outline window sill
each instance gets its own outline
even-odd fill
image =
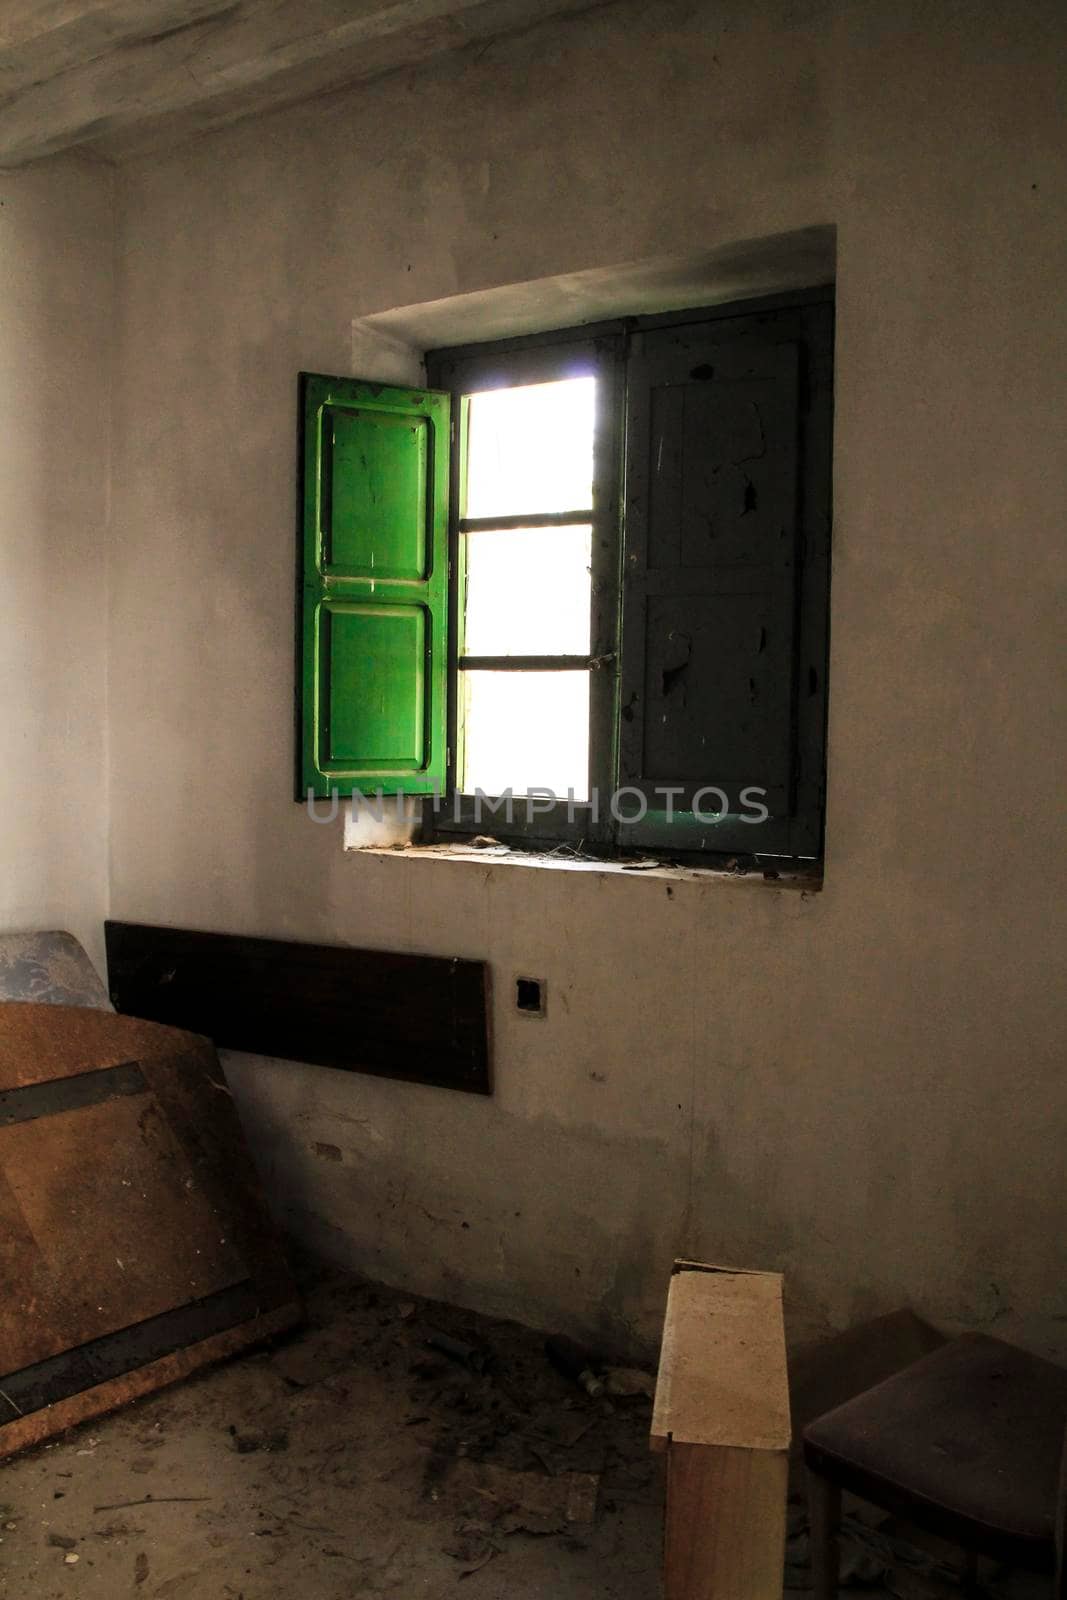
[[[632,859],[580,858],[562,853],[518,848],[498,843],[482,846],[459,842],[442,843],[345,844],[346,853],[423,860],[438,860],[472,864],[664,880],[668,882],[713,880],[765,885],[775,888],[813,892],[822,889],[822,873],[816,867],[808,870],[789,864],[779,868],[682,865],[648,856]]]

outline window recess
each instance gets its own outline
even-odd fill
[[[818,860],[823,836],[832,394],[832,295],[830,290],[430,353],[424,393],[317,377],[304,379],[300,792],[442,794],[432,824],[441,835],[476,831],[528,843],[583,842],[594,852],[651,850],[685,859],[731,855]]]

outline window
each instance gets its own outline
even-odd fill
[[[589,751],[594,431],[597,379],[580,375],[476,392],[464,398],[463,498],[457,528],[457,787],[462,794],[527,795],[539,789],[587,803],[590,797]]]
[[[818,859],[823,837],[832,395],[832,297],[828,292],[623,322],[429,354],[426,392],[308,375],[303,380],[302,681],[298,794],[435,794],[434,830],[586,844],[589,848]]]

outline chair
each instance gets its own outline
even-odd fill
[[[802,1433],[809,1492],[814,1600],[835,1600],[838,1582],[837,1533],[843,1489],[961,1547],[968,1553],[968,1576],[974,1585],[978,1557],[984,1555],[1010,1565],[1053,1574],[1054,1600],[1067,1600],[1063,1529],[1067,1504],[1067,1370],[986,1335],[967,1334],[944,1345],[884,1381],[812,1422]]]

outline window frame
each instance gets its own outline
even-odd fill
[[[593,331],[579,328],[427,354],[428,387],[458,397],[453,412],[448,552],[449,587],[447,783],[441,806],[432,812],[434,834],[491,833],[493,837],[546,846],[564,843],[610,846],[610,818],[593,819],[591,803],[574,802],[572,821],[564,799],[529,816],[525,796],[515,796],[513,821],[485,807],[478,817],[476,798],[459,790],[459,689],[463,591],[460,516],[466,448],[467,396],[492,389],[591,375],[597,379],[592,518],[589,769],[590,789],[610,792],[616,755],[615,742],[621,558],[620,495],[622,459],[620,439],[624,393],[625,336],[621,324]]]
[[[423,834],[428,839],[454,839],[486,832],[502,842],[538,849],[580,844],[589,854],[613,857],[654,854],[687,864],[777,864],[821,874],[824,843],[830,563],[831,482],[816,493],[813,511],[826,534],[805,537],[798,556],[803,569],[797,581],[797,618],[822,678],[815,715],[796,707],[794,735],[815,823],[775,829],[773,848],[747,849],[749,826],[730,816],[717,824],[705,824],[686,811],[633,839],[631,825],[613,820],[605,801],[619,783],[623,657],[626,437],[632,398],[626,385],[631,337],[646,331],[691,327],[795,310],[801,323],[808,307],[829,307],[829,336],[820,355],[828,368],[830,399],[804,443],[802,459],[820,448],[831,459],[834,290],[833,283],[697,308],[652,313],[426,352],[427,387],[448,393],[453,401],[448,550],[449,601],[447,783],[440,805],[425,806]],[[462,634],[459,531],[467,394],[588,373],[598,377],[594,460],[591,661],[603,664],[590,670],[590,786],[601,794],[600,817],[576,802],[573,823],[563,802],[528,818],[524,797],[516,796],[513,823],[487,808],[477,818],[474,798],[457,790],[459,643]]]

